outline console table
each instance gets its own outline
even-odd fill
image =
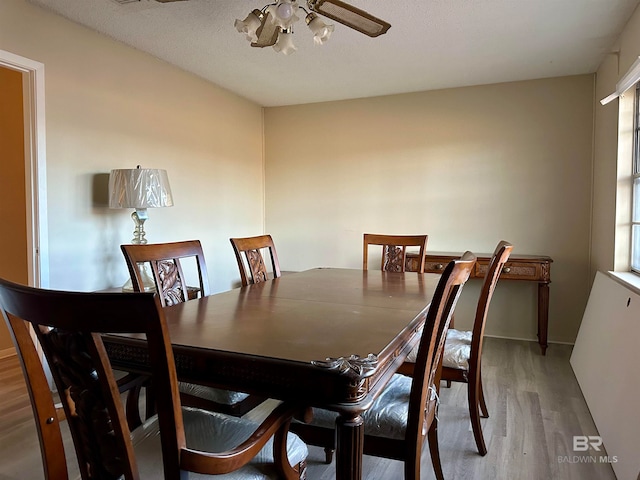
[[[529,281],[538,283],[538,322],[537,335],[542,354],[545,355],[547,347],[549,300],[550,266],[553,261],[549,256],[524,255],[511,255],[508,261],[504,266],[500,276],[501,280]],[[425,254],[425,273],[440,273],[450,261],[460,258],[461,254],[432,252]],[[487,271],[491,256],[490,254],[477,254],[477,262],[469,278],[476,278],[483,279]],[[406,266],[407,271],[417,271],[418,265],[418,253],[407,253]]]

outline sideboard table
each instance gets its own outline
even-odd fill
[[[537,335],[542,354],[546,355],[547,344],[549,304],[550,265],[553,261],[549,256],[526,255],[511,255],[509,259],[503,268],[500,276],[500,280],[509,280],[537,282],[538,286],[537,311],[538,320]],[[441,273],[447,264],[452,260],[459,259],[461,254],[437,252],[425,253],[425,273]],[[477,254],[477,262],[469,278],[483,279],[487,271],[491,256],[490,254]],[[406,267],[408,271],[417,271],[418,265],[418,253],[407,253]]]

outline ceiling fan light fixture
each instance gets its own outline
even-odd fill
[[[289,31],[282,31],[279,33],[277,42],[273,46],[274,50],[279,53],[283,53],[284,55],[288,55],[296,51],[297,49],[293,42],[293,35],[292,31],[288,30]]]
[[[351,5],[339,0],[308,0],[307,3],[310,10],[316,12],[333,20],[356,30],[371,37],[376,37],[387,32],[391,25],[387,22]]]
[[[390,28],[390,24],[371,15],[366,12],[339,0],[276,0],[275,2],[264,6],[261,10],[255,9],[243,20],[236,19],[234,25],[238,32],[245,34],[252,47],[264,47],[273,46],[275,51],[288,55],[297,50],[293,42],[293,24],[300,20],[297,14],[299,9],[304,12],[306,24],[313,34],[313,40],[316,45],[322,45],[328,41],[334,30],[334,25],[328,25],[320,18],[318,14],[325,16],[371,37],[375,37],[383,34]],[[306,8],[297,2],[306,2]]]
[[[305,20],[309,28],[314,36],[314,43],[317,45],[321,45],[325,43],[330,37],[335,28],[334,25],[327,25],[319,18],[317,14],[313,13],[309,13],[306,17]]]
[[[264,16],[260,10],[256,9],[249,13],[245,19],[243,20],[236,19],[234,25],[239,33],[244,33],[248,41],[255,42],[258,40],[257,30],[261,25],[261,21]]]

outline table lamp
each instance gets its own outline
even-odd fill
[[[153,208],[173,206],[173,200],[166,170],[141,168],[138,166],[134,169],[117,169],[111,170],[109,180],[109,208],[133,208],[134,211],[131,216],[135,225],[131,244],[148,244],[145,237],[144,224],[148,217],[147,208]],[[143,278],[145,290],[153,290],[154,282],[143,265],[139,265]],[[130,278],[122,289],[128,291],[134,290]]]

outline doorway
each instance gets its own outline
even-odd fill
[[[46,169],[44,91],[44,64],[4,51],[0,49],[0,66],[3,82],[9,86],[4,94],[9,95],[2,99],[3,115],[7,122],[4,130],[8,133],[2,142],[11,146],[12,154],[4,157],[3,161],[12,165],[3,165],[12,172],[9,182],[22,182],[22,186],[14,184],[7,189],[12,196],[9,200],[11,210],[2,210],[3,234],[3,245],[6,243],[12,251],[19,250],[24,252],[24,256],[16,255],[18,261],[4,262],[12,272],[2,272],[11,280],[39,287],[49,287],[46,192]],[[3,321],[0,330],[0,358],[15,353],[5,325]]]

